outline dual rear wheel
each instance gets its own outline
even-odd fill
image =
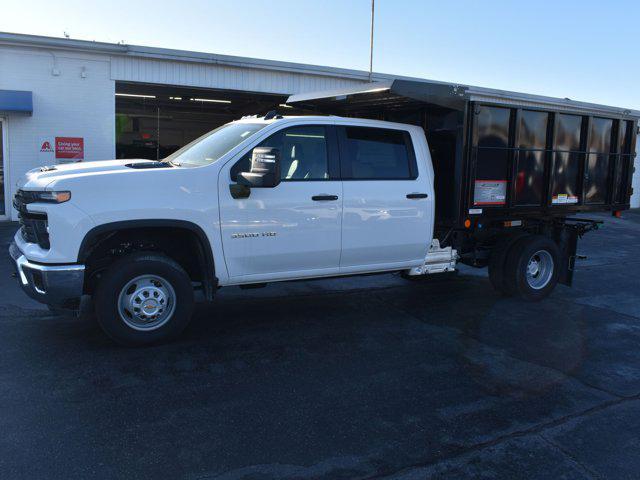
[[[538,301],[548,296],[554,289],[558,281],[561,258],[559,249],[555,242],[545,236],[539,235],[524,235],[517,238],[504,239],[496,246],[490,260],[489,267],[489,274],[493,287],[507,296],[517,296],[530,301]]]

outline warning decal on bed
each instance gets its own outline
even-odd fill
[[[578,200],[577,196],[573,195],[565,194],[557,194],[559,195],[554,195],[552,198],[552,204],[573,204],[578,203]]]
[[[505,205],[506,195],[507,180],[475,180],[474,201],[474,205]]]

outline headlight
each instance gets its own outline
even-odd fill
[[[69,201],[71,197],[71,191],[40,191],[38,192],[33,192],[33,202],[59,203],[63,203]]]

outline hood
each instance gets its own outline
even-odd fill
[[[124,160],[109,160],[72,163],[41,167],[30,170],[25,175],[17,184],[18,188],[24,188],[30,190],[46,189],[55,182],[62,180],[87,176],[114,173],[134,172],[137,170],[159,165],[157,161],[138,159],[128,159]],[[174,167],[168,166],[162,168],[172,168]]]

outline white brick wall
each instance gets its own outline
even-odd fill
[[[52,139],[56,136],[84,137],[85,161],[115,158],[115,83],[110,77],[109,57],[61,52],[55,52],[55,56],[47,51],[22,48],[4,48],[0,49],[0,89],[33,91],[33,115],[7,114],[8,141],[5,163],[5,188],[9,202],[15,192],[15,183],[26,171],[53,161],[39,152],[41,139],[48,137]],[[11,218],[15,220],[15,211],[11,210]],[[60,73],[56,76],[52,74],[54,68]],[[84,67],[86,78],[80,77]]]

